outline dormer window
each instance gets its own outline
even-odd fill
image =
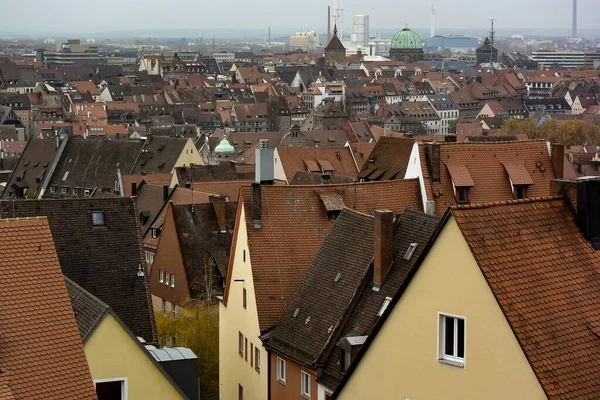
[[[456,189],[456,200],[458,204],[468,204],[469,202],[469,187],[459,187],[457,188]]]
[[[152,238],[156,238],[158,237],[158,233],[159,233],[157,228],[152,228],[151,232],[152,236]]]
[[[527,196],[527,186],[523,185],[518,185],[520,186],[515,186],[515,195],[516,199],[525,199]]]

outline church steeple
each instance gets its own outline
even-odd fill
[[[333,32],[334,36],[338,37],[337,36],[337,23],[334,23],[334,28]]]

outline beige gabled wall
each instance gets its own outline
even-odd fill
[[[238,399],[239,384],[243,386],[244,400],[267,400],[268,364],[267,354],[259,338],[260,334],[249,251],[247,237],[246,220],[243,205],[241,210],[236,243],[234,251],[230,257],[234,257],[232,271],[226,279],[230,280],[226,307],[221,301],[219,312],[219,360],[220,400]],[[252,347],[258,346],[260,350],[260,373],[255,370],[253,361],[251,367],[250,358],[240,357],[238,350],[239,331],[248,339],[248,353]],[[246,288],[247,304],[246,310],[243,307],[243,288]],[[245,250],[246,258],[244,263],[243,254]]]
[[[204,165],[204,161],[197,150],[191,138],[188,138],[187,142],[182,151],[175,164],[171,173],[175,176],[175,167],[188,167],[192,164],[197,165]]]
[[[84,349],[93,380],[127,377],[127,400],[147,400],[184,399],[181,395],[152,361],[149,355],[145,353],[130,335],[112,315],[108,314],[102,321],[84,345]]]
[[[483,399],[490,400],[525,399],[530,400],[547,398],[541,387],[470,251],[453,217],[451,217],[405,292],[374,340],[341,393],[339,399],[375,399],[448,400]],[[438,323],[438,311],[466,316],[465,368],[437,363]]]

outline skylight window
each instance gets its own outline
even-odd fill
[[[391,301],[391,296],[390,298],[389,296],[385,298],[383,303],[378,313],[377,312],[377,316],[381,317],[389,305]]]
[[[408,248],[404,256],[405,261],[406,260],[410,260],[418,244],[416,243],[411,243]]]
[[[104,212],[102,211],[93,211],[91,212],[92,218],[92,225],[93,227],[97,227],[104,226],[105,224],[104,216]]]

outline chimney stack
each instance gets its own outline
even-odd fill
[[[573,4],[572,21],[572,29],[571,36],[574,38],[578,37],[577,36],[577,0],[573,0]]]
[[[389,210],[376,210],[374,225],[375,230],[374,235],[374,252],[373,275],[373,290],[378,291],[389,270],[392,263],[393,253],[393,212]]]
[[[163,202],[166,202],[168,200],[169,196],[169,186],[167,185],[163,185]]]
[[[260,183],[253,183],[251,187],[251,215],[253,223],[254,228],[258,229],[262,228],[261,209],[261,187]]]
[[[131,182],[131,196],[137,196],[137,185],[135,181]]]
[[[226,224],[226,197],[220,196],[210,196],[210,199],[213,205],[213,206],[219,227],[219,231],[222,233],[227,233]]]
[[[426,144],[426,154],[427,166],[430,172],[432,183],[436,184],[440,184],[440,144],[435,142],[431,142]]]
[[[563,178],[564,172],[564,144],[551,144],[551,160],[554,172],[555,178],[559,179]]]
[[[328,44],[331,40],[331,21],[330,6],[328,6],[328,16],[327,33],[327,42]]]
[[[274,149],[270,147],[269,139],[260,139],[258,147],[255,151],[255,182],[259,184],[272,184],[274,180]]]

